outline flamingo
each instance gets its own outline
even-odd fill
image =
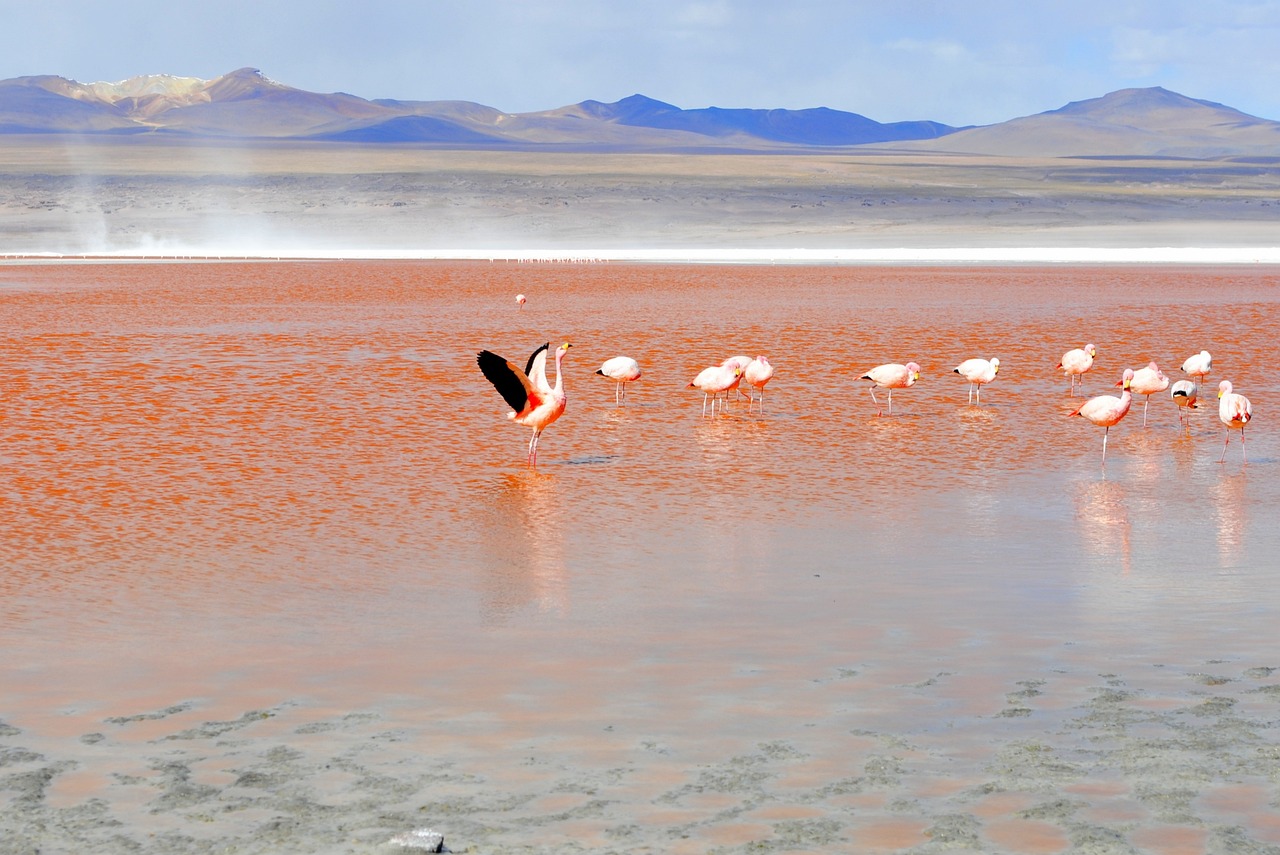
[[[744,379],[753,387],[760,391],[761,413],[763,413],[764,401],[764,386],[774,377],[774,368],[766,356],[760,355],[750,361],[744,370]],[[749,405],[749,411],[754,399],[753,395]]]
[[[1147,367],[1134,372],[1134,376],[1129,388],[1133,394],[1145,395],[1144,408],[1143,427],[1147,427],[1147,409],[1151,395],[1158,392],[1162,392],[1169,387],[1170,381],[1159,368],[1155,361],[1151,361]],[[1115,385],[1120,386],[1121,382]]]
[[[1070,379],[1071,387],[1070,391],[1073,396],[1076,388],[1080,383],[1083,374],[1091,370],[1096,354],[1096,348],[1094,344],[1090,343],[1081,348],[1075,349],[1066,352],[1056,367],[1064,371],[1064,375]]]
[[[748,355],[737,355],[728,358],[722,362],[722,366],[736,366],[741,370],[744,378],[748,367],[753,360]],[[730,388],[737,391],[737,397],[747,397],[750,401],[750,396],[742,392],[740,382]],[[728,401],[728,396],[726,393],[726,404]]]
[[[704,398],[702,414],[706,415],[707,395],[711,396],[713,417],[715,413],[715,400],[720,394],[737,387],[741,379],[742,370],[735,365],[722,364],[718,366],[711,366],[701,371],[693,380],[689,382],[686,388],[698,388],[704,392]]]
[[[531,355],[524,371],[502,357],[488,350],[478,352],[477,363],[482,372],[511,408],[508,418],[519,424],[532,427],[533,433],[529,443],[527,464],[536,467],[538,445],[542,431],[557,420],[565,410],[567,401],[563,386],[562,360],[572,344],[565,342],[555,350],[556,380],[553,388],[546,379],[545,364],[549,343],[540,346]]]
[[[1180,424],[1189,427],[1189,416],[1185,415],[1183,410],[1196,409],[1199,387],[1194,381],[1186,380],[1178,380],[1171,387],[1171,397],[1179,408],[1179,418]]]
[[[1122,393],[1119,397],[1104,395],[1091,398],[1074,411],[1070,413],[1068,417],[1080,415],[1094,424],[1105,428],[1102,456],[1104,466],[1109,428],[1122,420],[1129,410],[1132,402],[1131,383],[1135,373],[1132,369],[1125,369],[1121,379]]]
[[[998,358],[989,359],[973,358],[964,361],[954,369],[954,373],[961,375],[969,382],[969,403],[973,404],[975,388],[977,392],[977,400],[980,405],[980,391],[981,385],[992,382],[995,378],[999,370],[1000,362]]]
[[[1251,403],[1247,397],[1233,392],[1231,382],[1224,380],[1219,385],[1218,397],[1219,401],[1219,419],[1227,428],[1223,453],[1219,462],[1224,463],[1231,430],[1235,429],[1240,431],[1241,435],[1242,455],[1242,462],[1247,464],[1247,456],[1244,444],[1244,427],[1251,419]]]
[[[897,388],[904,388],[912,386],[920,377],[920,368],[916,362],[910,362],[905,365],[897,364],[886,364],[875,367],[859,378],[871,380],[872,384],[870,391],[874,402],[879,405],[873,390],[877,387],[883,387],[888,389],[888,413],[892,415],[892,389]]]
[[[641,371],[636,360],[625,356],[617,356],[605,361],[596,374],[607,377],[616,381],[615,394],[615,404],[620,405],[624,403],[626,394],[625,384],[641,378]]]
[[[1211,354],[1203,349],[1200,353],[1187,358],[1181,366],[1181,370],[1186,374],[1203,382],[1204,377],[1211,373]]]
[[[522,292],[521,294],[517,294],[515,299],[518,308],[522,308],[526,301],[526,297]]]

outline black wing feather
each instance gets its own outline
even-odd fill
[[[533,364],[539,353],[540,353],[549,349],[549,342],[539,347],[530,355],[525,368],[525,373],[526,377],[532,377]]]
[[[528,394],[526,390],[526,380],[518,374],[519,369],[502,357],[486,349],[477,354],[477,363],[481,371],[512,409],[518,413],[524,408],[528,400]]]

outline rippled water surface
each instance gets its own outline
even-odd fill
[[[501,783],[514,750],[603,769],[644,739],[665,744],[680,771],[768,740],[789,739],[820,757],[847,750],[848,733],[890,727],[925,740],[960,721],[979,746],[1016,683],[1028,675],[1220,660],[1274,666],[1280,601],[1280,486],[1275,421],[1280,409],[1280,275],[1273,268],[935,268],[398,262],[11,265],[0,267],[0,650],[0,718],[51,734],[195,697],[213,718],[301,697],[316,709],[375,709],[418,733],[420,748]],[[1122,369],[1156,360],[1175,381],[1183,358],[1204,348],[1214,353],[1212,384],[1227,378],[1254,403],[1244,466],[1237,434],[1219,465],[1224,436],[1211,387],[1184,431],[1168,396],[1153,396],[1145,429],[1140,401],[1111,434],[1104,468],[1101,429],[1066,415],[1079,404],[1054,366],[1064,351],[1089,341],[1100,350],[1084,394],[1113,394]],[[567,414],[544,434],[536,472],[523,463],[529,430],[506,421],[506,407],[475,366],[476,351],[490,348],[521,366],[536,345],[566,341]],[[767,354],[777,369],[762,415],[739,403],[713,419],[686,383],[702,368],[735,354]],[[894,394],[892,416],[879,416],[860,374],[882,362],[920,363],[921,383]],[[1000,357],[1002,371],[973,407],[953,367],[968,356]],[[612,384],[592,372],[619,353],[638,358],[645,374],[616,408]],[[962,674],[939,696],[912,690],[943,674]]]

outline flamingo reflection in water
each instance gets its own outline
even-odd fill
[[[564,612],[569,604],[569,584],[564,542],[565,532],[572,528],[564,517],[562,487],[555,476],[542,474],[536,470],[500,473],[494,481],[485,485],[468,505],[480,527],[477,545],[486,555],[481,593],[484,611],[498,619],[531,605],[545,611]]]
[[[1079,531],[1079,541],[1087,551],[1109,566],[1118,559],[1121,575],[1129,575],[1132,569],[1133,528],[1125,485],[1104,479],[1081,487],[1076,496],[1076,520]]]

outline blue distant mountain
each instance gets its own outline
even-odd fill
[[[587,114],[605,121],[611,121],[630,126],[685,131],[714,138],[744,135],[773,142],[807,146],[841,146],[934,138],[954,132],[957,128],[930,121],[899,122],[882,124],[859,114],[839,111],[823,107],[797,110],[775,109],[731,109],[715,107],[687,110],[637,94],[611,104],[588,100],[578,105]]]
[[[319,94],[291,88],[246,67],[210,81],[156,74],[115,83],[84,84],[52,75],[24,77],[0,81],[0,133],[159,134],[222,138],[285,138],[350,142],[534,148],[567,147],[662,149],[826,147],[933,138],[957,130],[936,122],[879,123],[860,115],[828,109],[780,110],[707,108],[688,111],[638,94],[610,105],[595,100],[548,111],[513,114],[469,102],[368,100],[344,93]]]
[[[1213,102],[1189,98],[1161,88],[1123,90],[1042,113],[988,126],[959,128],[932,121],[878,122],[861,115],[822,107],[803,109],[682,108],[638,94],[610,103],[593,100],[541,112],[508,113],[473,102],[369,100],[345,93],[314,94],[272,80],[246,67],[212,80],[153,74],[115,83],[84,84],[50,74],[0,80],[0,134],[170,136],[205,139],[287,139],[367,144],[421,145],[448,148],[621,151],[800,151],[872,145],[908,151],[936,151],[1023,156],[1159,155],[1164,156],[1280,156],[1280,123],[1254,117]]]

